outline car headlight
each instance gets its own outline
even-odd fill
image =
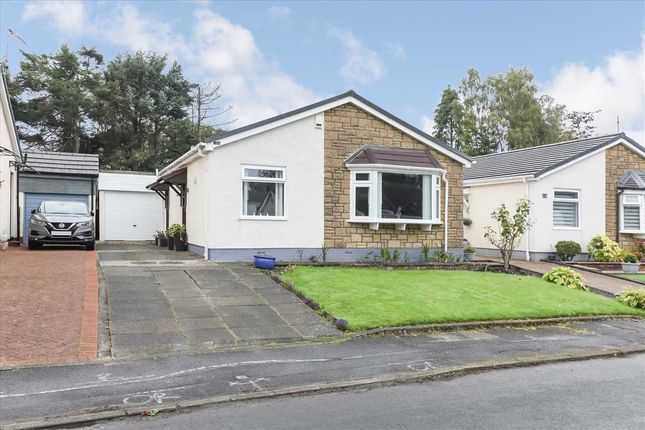
[[[31,221],[32,224],[40,226],[45,226],[48,224],[44,221],[33,219]]]
[[[92,225],[92,221],[85,221],[87,222],[82,222],[77,225],[80,227],[87,227]]]

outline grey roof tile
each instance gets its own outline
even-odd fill
[[[27,170],[26,168],[25,173],[36,171],[40,173],[68,174],[90,176],[98,176],[99,172],[99,159],[97,154],[88,154],[61,152],[30,150],[25,151]]]
[[[550,144],[500,153],[474,157],[475,163],[469,168],[464,169],[464,180],[481,179],[488,179],[521,176],[539,176],[549,171],[609,144],[620,138],[624,139],[645,152],[644,148],[623,133],[613,134]]]
[[[372,102],[364,98],[352,90],[344,93],[276,116],[254,123],[235,129],[218,134],[205,139],[205,142],[213,142],[250,130],[275,122],[324,105],[350,96],[355,98],[361,102],[402,126],[411,130],[461,158],[467,160],[471,160],[470,157],[437,138],[426,133],[385,110]]]
[[[403,166],[441,169],[442,167],[438,160],[433,156],[429,150],[405,148],[396,148],[369,144],[362,147],[347,159],[346,165],[359,164],[377,164]]]
[[[619,180],[618,185],[618,189],[624,189],[645,190],[645,170],[636,169],[628,172]]]

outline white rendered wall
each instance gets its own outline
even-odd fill
[[[469,226],[464,226],[464,238],[468,240],[473,247],[478,248],[495,248],[488,240],[484,238],[485,228],[489,225],[495,227],[496,224],[491,217],[491,213],[504,202],[512,213],[518,200],[527,198],[527,184],[523,182],[513,182],[504,184],[472,186],[464,190],[469,201],[468,205],[464,204],[464,218],[470,218],[473,223]],[[524,251],[526,250],[525,240],[524,238],[517,249]]]
[[[554,245],[561,240],[572,240],[578,242],[585,253],[589,240],[596,235],[605,233],[605,153],[602,151],[530,184],[530,198],[533,203],[532,216],[536,221],[530,236],[530,250],[534,252],[555,252]],[[574,190],[579,192],[579,228],[553,227],[552,212],[554,189]],[[543,193],[548,196],[543,199]]]
[[[187,238],[189,243],[195,245],[204,246],[205,242],[205,189],[208,185],[206,181],[205,174],[206,158],[198,158],[187,166],[187,209],[186,218]]]
[[[169,226],[176,224],[182,224],[182,209],[180,205],[180,199],[176,192],[171,188],[169,191],[169,199],[170,203],[169,208]]]
[[[14,166],[10,166],[10,161],[17,161],[14,157],[4,155],[0,155],[0,241],[5,241],[11,237],[17,235],[16,228],[16,204],[15,199],[17,190],[16,186],[17,174]],[[10,137],[11,117],[6,113],[4,108],[0,107],[0,145],[5,148],[15,152]]]
[[[324,129],[315,127],[314,115],[306,118],[230,144],[215,148],[208,156],[209,167],[208,194],[209,219],[208,234],[208,247],[221,249],[292,248],[321,248],[324,238]],[[255,220],[241,219],[242,203],[242,167],[246,164],[280,167],[286,167],[285,202],[286,220]]]

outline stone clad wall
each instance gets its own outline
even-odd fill
[[[605,190],[605,203],[606,235],[616,241],[617,217],[616,202],[617,185],[622,176],[630,170],[639,169],[645,169],[645,159],[636,153],[624,146],[619,144],[610,148],[605,151],[605,170],[606,183]],[[624,248],[629,249],[633,249],[636,243],[634,236],[627,234],[620,234],[619,239],[619,244]]]
[[[325,112],[325,125],[324,148],[325,159],[324,204],[325,209],[324,234],[326,246],[333,248],[378,248],[385,244],[391,248],[420,248],[423,242],[429,242],[433,248],[439,248],[443,246],[444,225],[435,225],[430,232],[421,231],[419,225],[407,225],[405,232],[396,230],[393,225],[381,225],[378,230],[370,230],[367,224],[351,224],[346,221],[350,218],[350,172],[344,165],[344,160],[365,144],[373,144],[403,148],[427,149],[426,145],[410,137],[394,127],[351,104],[346,104]],[[432,149],[432,153],[448,172],[449,188],[449,234],[448,247],[461,249],[463,236],[463,165]],[[441,200],[441,220],[444,216],[444,207],[445,189],[442,181]]]

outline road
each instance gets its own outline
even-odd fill
[[[334,385],[390,377],[398,381],[422,378],[441,372],[448,372],[470,366],[496,366],[545,359],[575,357],[582,355],[632,350],[645,350],[645,320],[610,320],[531,328],[511,328],[450,332],[434,332],[424,335],[357,338],[325,344],[308,344],[186,355],[179,355],[137,360],[116,360],[73,366],[27,368],[0,372],[0,427],[45,418],[107,410],[114,416],[135,413],[142,409],[185,408],[195,401],[214,397],[222,399],[269,395],[296,387],[315,390],[322,386]]]
[[[630,357],[557,364],[526,368],[499,370],[452,379],[350,392],[324,394],[306,397],[284,398],[200,409],[182,413],[161,414],[154,417],[124,419],[92,425],[85,430],[207,429],[309,429],[478,429],[514,430],[529,429],[645,429],[645,411],[643,407],[645,396],[645,354]]]

